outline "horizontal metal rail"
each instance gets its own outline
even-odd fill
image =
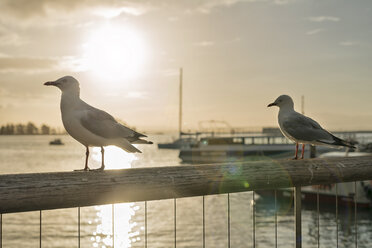
[[[168,167],[142,168],[111,170],[100,172],[69,172],[47,173],[0,175],[0,213],[6,213],[77,207],[129,202],[156,200],[239,192],[267,189],[275,189],[280,188],[368,180],[372,180],[372,157],[355,157],[351,158],[339,158],[292,160],[271,160],[252,162],[210,165],[191,165]]]

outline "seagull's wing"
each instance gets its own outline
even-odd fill
[[[333,135],[321,127],[317,122],[310,118],[296,112],[290,114],[289,117],[284,120],[282,124],[286,132],[296,139],[302,141],[306,141],[311,142],[314,144],[323,144],[336,147],[344,146],[352,148],[356,148],[354,145]]]
[[[296,112],[289,114],[289,116],[283,121],[282,125],[285,131],[294,138],[298,140],[310,142],[315,141],[326,143],[333,143],[334,140],[331,134],[320,126],[317,122],[310,118]]]
[[[82,112],[80,120],[81,124],[87,129],[91,132],[99,136],[110,139],[119,138],[124,138],[131,142],[137,141],[140,137],[146,137],[146,136],[131,129],[117,122],[111,115],[106,112],[87,105],[87,106]]]

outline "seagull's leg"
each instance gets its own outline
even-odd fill
[[[74,170],[77,171],[88,171],[89,169],[88,164],[89,150],[88,146],[86,146],[86,154],[85,165],[84,169],[80,170]]]
[[[304,159],[304,156],[305,144],[302,144],[301,158],[302,159]]]
[[[104,149],[105,148],[101,147],[101,151],[102,157],[101,168],[99,169],[103,171],[105,167],[104,162]]]
[[[88,163],[89,152],[89,148],[90,147],[86,146],[86,157],[84,171],[88,171],[89,170]]]
[[[293,159],[296,160],[298,159],[298,148],[299,144],[297,143],[296,142],[295,156]]]

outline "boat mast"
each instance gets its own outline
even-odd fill
[[[302,95],[301,98],[301,113],[304,114],[305,113],[304,108],[304,95]]]
[[[182,82],[183,74],[183,70],[184,69],[180,68],[180,74],[179,81],[180,79],[179,90],[179,137],[181,137],[182,127]]]

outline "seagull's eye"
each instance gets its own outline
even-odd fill
[[[66,81],[66,79],[63,79],[62,82],[65,83]]]

